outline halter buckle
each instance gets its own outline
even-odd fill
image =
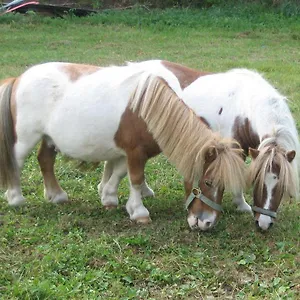
[[[194,199],[194,198],[198,198],[201,201],[207,205],[211,208],[219,212],[223,212],[222,206],[216,203],[205,196],[199,189],[195,188],[194,188],[191,193],[187,199],[186,204],[186,208],[187,210]]]

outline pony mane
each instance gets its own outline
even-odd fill
[[[210,165],[207,171],[211,171],[211,177],[213,180],[213,185],[217,185],[221,187],[234,193],[241,192],[241,189],[245,189],[246,185],[245,177],[246,169],[246,165],[243,159],[243,151],[240,146],[238,142],[232,139],[226,138],[221,138],[213,142],[210,146],[214,146],[216,149],[218,154],[216,158]]]
[[[219,134],[212,132],[180,98],[175,93],[162,78],[151,75],[145,72],[137,87],[131,97],[129,104],[130,109],[137,113],[146,123],[149,131],[151,133],[163,152],[185,178],[191,182],[202,178],[206,155],[211,147],[215,147],[218,154],[216,160],[212,162],[210,167],[215,182],[233,191],[240,190],[245,184],[245,165],[241,155],[242,150],[237,142],[232,139],[227,139],[221,138]]]
[[[277,143],[277,136],[265,139],[260,145],[258,149],[260,153],[252,162],[250,166],[249,174],[250,174],[249,182],[253,182],[257,184],[258,188],[258,192],[261,197],[263,193],[264,181],[267,172],[269,172],[272,166],[272,163],[276,163],[279,167],[279,178],[278,185],[279,189],[283,191],[283,195],[285,198],[289,197],[293,197],[298,198],[299,194],[299,183],[297,163],[295,158],[291,163],[287,161],[286,154],[287,150]]]

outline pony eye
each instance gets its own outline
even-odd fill
[[[205,185],[208,187],[212,187],[212,182],[207,180],[205,180]]]
[[[277,176],[275,175],[274,174],[273,179],[277,179]]]

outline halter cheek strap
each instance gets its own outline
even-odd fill
[[[223,212],[222,206],[211,200],[202,194],[203,193],[196,189],[194,189],[191,193],[187,199],[187,200],[185,205],[187,210],[192,202],[193,202],[194,198],[197,198],[204,203],[213,209],[219,212]],[[197,194],[194,193],[194,191],[197,191]]]
[[[252,209],[253,211],[264,215],[269,216],[273,218],[276,218],[277,217],[277,213],[273,211],[266,209],[261,208],[256,206],[253,206]]]

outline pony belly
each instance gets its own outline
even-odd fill
[[[78,130],[70,131],[64,128],[59,135],[55,132],[52,131],[48,136],[48,145],[54,145],[57,151],[69,157],[80,160],[84,161],[93,162],[97,162],[115,159],[126,155],[125,151],[117,147],[113,139],[113,134],[111,139],[105,138],[99,134],[95,135],[91,134],[91,132],[84,134]]]
[[[126,156],[125,151],[119,148],[112,142],[108,143],[102,142],[96,139],[92,142],[87,143],[87,140],[79,140],[75,141],[70,139],[66,139],[62,142],[59,138],[55,142],[50,138],[48,136],[48,144],[55,147],[56,151],[60,152],[64,155],[76,159],[89,162],[98,162],[102,161],[113,160],[122,156]]]

